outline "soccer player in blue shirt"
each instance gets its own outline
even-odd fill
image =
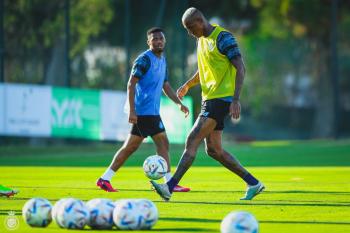
[[[108,192],[114,192],[118,191],[111,186],[110,181],[116,172],[128,158],[131,154],[135,152],[146,137],[151,136],[156,146],[157,154],[161,156],[166,160],[168,167],[168,172],[164,178],[166,182],[171,179],[169,155],[169,143],[162,120],[160,116],[160,101],[162,91],[175,103],[179,106],[180,110],[187,116],[189,112],[188,108],[182,103],[168,82],[167,64],[163,52],[166,42],[163,30],[156,27],[147,30],[147,42],[149,49],[138,56],[133,65],[127,89],[127,95],[129,106],[129,123],[133,124],[131,131],[123,145],[116,153],[112,162],[109,167],[102,176],[98,179],[97,184],[100,188]],[[175,192],[187,192],[191,189],[177,185],[173,188]]]
[[[189,34],[197,38],[197,50],[198,70],[193,77],[178,89],[177,93],[180,98],[186,95],[189,89],[196,85],[200,84],[202,92],[202,109],[192,129],[187,138],[185,149],[172,179],[165,184],[158,184],[154,181],[151,182],[157,192],[164,200],[168,201],[171,197],[174,188],[191,166],[195,158],[197,150],[201,142],[204,140],[207,154],[244,180],[248,186],[245,196],[240,200],[250,200],[263,191],[265,187],[262,183],[244,168],[237,159],[222,147],[222,136],[224,125],[224,118],[229,115],[234,119],[238,119],[241,111],[239,99],[245,73],[245,68],[241,54],[236,41],[232,34],[218,25],[214,25],[210,24],[199,10],[193,7],[186,10],[182,18],[182,22]]]

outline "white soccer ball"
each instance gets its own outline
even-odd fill
[[[91,200],[86,203],[86,207],[87,207],[90,213],[90,218],[88,224],[91,228],[96,229],[110,229],[114,226],[113,219],[113,211],[115,207],[115,203],[111,200],[109,199],[97,198]]]
[[[116,206],[113,212],[113,220],[115,224],[119,229],[124,230],[137,230],[142,229],[143,221],[143,216],[140,211],[138,207],[137,202],[133,199],[123,199],[125,200],[120,200],[116,202]]]
[[[33,198],[29,200],[28,200],[23,207],[22,212],[23,217],[25,222],[29,225],[33,227],[45,227],[50,224],[52,220],[51,213],[52,206],[50,202],[46,199],[42,198]]]
[[[141,229],[150,229],[155,225],[158,220],[158,216],[159,216],[157,207],[156,206],[152,201],[145,199],[138,199],[136,202],[139,210],[143,218]]]
[[[225,217],[221,223],[221,233],[258,233],[259,229],[258,222],[253,215],[248,212],[242,211],[235,211],[230,213]]]
[[[89,212],[87,208],[84,203],[80,200],[73,198],[66,198],[68,199],[62,201],[59,206],[57,210],[56,215],[57,223],[60,227],[70,229],[83,229],[86,224],[88,223],[89,219]]]
[[[161,178],[167,173],[168,167],[166,162],[165,159],[158,155],[154,155],[147,157],[143,164],[143,168],[145,175],[149,178],[153,180],[157,180]]]
[[[63,206],[62,203],[63,203],[70,200],[71,199],[71,201],[76,199],[74,199],[74,198],[63,198],[61,199],[56,202],[52,208],[51,214],[52,218],[57,224],[58,226],[62,227],[62,224],[58,223],[58,214],[57,214],[59,209],[64,207]]]

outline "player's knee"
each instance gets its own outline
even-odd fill
[[[221,153],[220,152],[220,151],[213,147],[208,147],[204,148],[206,149],[206,154],[213,158],[218,158],[223,154]]]
[[[213,150],[210,148],[206,148],[205,150],[207,155],[211,157],[215,157],[215,150]]]

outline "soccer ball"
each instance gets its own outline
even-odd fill
[[[116,206],[113,212],[113,220],[115,224],[119,229],[124,230],[137,230],[142,229],[143,221],[143,217],[139,209],[136,201],[132,199],[123,199],[125,200],[120,200],[116,202]]]
[[[59,226],[63,228],[74,229],[83,229],[86,224],[88,223],[89,219],[89,212],[87,208],[84,203],[80,200],[72,198],[68,198],[66,199],[61,201],[56,211],[56,217],[57,221],[56,222]]]
[[[145,199],[140,199],[138,200],[137,201],[137,205],[140,212],[143,218],[141,229],[150,229],[155,225],[158,220],[158,210],[156,206],[152,201]]]
[[[147,157],[143,164],[143,169],[147,177],[153,180],[157,180],[161,178],[167,173],[168,167],[166,162],[161,156],[157,155],[153,155],[148,157]]]
[[[51,215],[52,204],[46,199],[42,198],[33,198],[29,200],[28,200],[23,207],[22,212],[23,217],[25,222],[29,225],[33,227],[45,227],[50,224],[52,220]]]
[[[258,233],[259,231],[258,222],[253,215],[247,212],[243,211],[235,211],[230,213],[225,217],[221,223],[221,233]]]
[[[62,228],[62,224],[58,223],[58,214],[57,214],[59,209],[64,207],[63,206],[62,203],[63,203],[67,201],[71,200],[71,201],[75,199],[72,198],[63,198],[59,200],[54,204],[54,206],[52,208],[51,214],[52,218],[57,224],[59,226]]]
[[[96,229],[111,229],[113,226],[113,211],[115,207],[115,203],[110,200],[110,199],[97,198],[91,200],[86,203],[86,207],[87,207],[90,213],[90,218],[88,224],[91,228]]]

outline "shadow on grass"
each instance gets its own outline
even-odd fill
[[[319,201],[298,201],[292,200],[287,202],[283,200],[276,200],[271,200],[271,202],[252,200],[254,201],[245,201],[227,202],[205,201],[170,201],[169,204],[173,203],[176,204],[191,204],[216,205],[220,205],[239,206],[243,205],[266,206],[300,206],[304,207],[308,206],[313,207],[350,207],[350,203],[346,202],[336,202],[330,203]],[[12,198],[7,198],[8,201],[17,201],[22,200],[26,201],[32,199],[29,197],[10,197]],[[51,202],[55,202],[59,200],[60,199],[46,199]],[[164,201],[154,201],[152,202],[159,203],[164,203]],[[85,202],[89,200],[82,199],[81,200]],[[276,203],[272,203],[274,202],[279,201]]]
[[[317,207],[321,206],[324,207],[350,207],[350,203],[318,203],[320,202],[314,203],[297,203],[281,202],[277,203],[265,202],[247,201],[233,202],[215,202],[195,201],[171,201],[171,203],[182,204],[194,204],[215,205],[222,205],[239,206],[244,205],[265,206],[301,206],[306,207],[304,206]],[[163,202],[161,201],[153,201],[156,202]]]
[[[181,232],[185,231],[192,232],[217,232],[217,230],[205,228],[183,228],[179,227],[177,228],[168,228],[154,229],[155,232]]]
[[[298,190],[279,191],[273,191],[265,190],[264,193],[275,194],[333,194],[338,195],[336,194],[343,195],[349,195],[350,193],[350,192],[346,192],[330,191],[316,191]],[[203,191],[199,190],[198,191],[194,190],[191,190],[191,192],[196,193],[242,193],[245,191],[237,191],[217,190],[213,191],[211,190],[207,191]]]
[[[346,195],[350,195],[350,192],[328,191],[317,191],[299,190],[277,191],[273,191],[265,190],[264,193],[275,194],[323,194]],[[43,186],[15,186],[15,188],[34,189],[63,189],[68,190],[66,189],[72,190],[70,189],[77,190],[94,190],[98,191],[100,189],[96,187],[66,187],[68,186],[63,187]],[[210,190],[206,191],[200,190],[191,190],[190,193],[244,193],[244,190],[239,191],[235,190]],[[153,191],[150,189],[117,189],[121,191],[136,192],[141,192]]]
[[[16,215],[21,215],[22,213],[22,211],[20,210],[13,210],[4,209],[0,210],[0,216],[3,215],[3,216],[7,216],[11,213],[14,213]]]
[[[282,221],[276,220],[272,221],[268,220],[259,221],[260,223],[275,224],[322,224],[341,225],[350,225],[350,222],[340,222],[320,221]],[[167,217],[163,217],[158,219],[165,221],[184,222],[193,222],[206,223],[204,222],[213,223],[219,223],[222,221],[218,219],[212,219],[192,218],[183,218]]]

